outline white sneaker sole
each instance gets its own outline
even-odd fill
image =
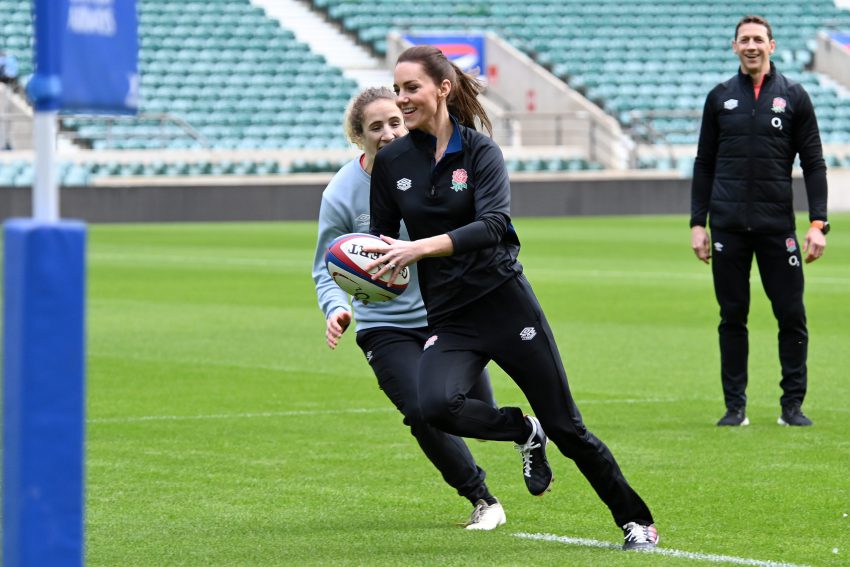
[[[746,416],[743,421],[741,423],[737,424],[717,424],[718,427],[740,427],[749,425],[750,423],[749,419]]]
[[[793,425],[786,422],[781,418],[783,417],[779,417],[777,420],[777,424],[781,425],[782,426],[787,426],[791,427]],[[795,427],[805,427],[812,424],[808,424],[806,425],[798,425]]]
[[[472,524],[465,527],[466,530],[475,531],[492,531],[506,523],[506,519],[503,518],[495,524],[491,522],[483,523],[485,522],[480,522],[476,524]]]

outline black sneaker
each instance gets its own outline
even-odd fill
[[[546,456],[546,445],[548,440],[538,420],[532,416],[524,416],[531,426],[532,431],[527,441],[523,445],[515,444],[523,459],[523,470],[524,478],[528,491],[535,496],[540,496],[551,490],[553,475]]]
[[[781,414],[777,421],[778,424],[788,426],[810,426],[814,424],[802,411],[800,405],[794,405],[796,406],[783,407]]]
[[[622,527],[624,534],[624,539],[623,550],[643,550],[655,548],[659,539],[658,533],[654,524],[646,525],[642,525],[635,522],[630,522]]]
[[[745,413],[745,408],[729,409],[721,419],[717,422],[716,426],[744,426],[749,425],[749,421]]]

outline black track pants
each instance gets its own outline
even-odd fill
[[[730,409],[746,406],[748,347],[747,321],[750,303],[750,274],[753,256],[755,256],[764,289],[778,323],[778,345],[782,376],[780,384],[783,392],[780,401],[783,407],[803,403],[807,387],[807,357],[808,337],[806,317],[803,299],[804,280],[800,247],[793,232],[778,234],[762,234],[727,232],[712,230],[712,268],[716,298],[720,307],[721,322],[718,328],[721,357],[721,377],[726,407]]]
[[[442,429],[459,436],[493,440],[525,442],[526,428],[522,409],[514,407],[496,408],[471,398],[469,392],[482,368],[491,360],[497,363],[520,387],[546,433],[564,455],[573,460],[611,512],[618,527],[632,521],[652,523],[650,510],[627,482],[608,447],[585,427],[570,392],[565,371],[549,325],[527,280],[519,275],[477,301],[453,313],[449,319],[437,322],[420,361],[419,397],[424,419]]]
[[[417,380],[419,359],[425,341],[430,335],[427,329],[407,329],[392,327],[380,327],[357,332],[357,342],[363,351],[377,378],[379,386],[404,417],[404,421],[427,457],[439,471],[446,482],[473,503],[489,494],[485,482],[485,472],[477,466],[464,440],[444,432],[423,422],[419,408]],[[471,394],[492,407],[495,403],[488,372],[479,371]]]

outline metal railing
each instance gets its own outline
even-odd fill
[[[153,138],[161,141],[164,148],[172,140],[188,137],[197,142],[204,148],[210,148],[211,144],[208,139],[180,117],[167,113],[139,113],[141,114],[124,116],[76,115],[69,117],[60,116],[60,120],[66,124],[61,133],[68,135],[74,141],[86,143],[96,140],[103,140],[108,144],[117,139],[152,139],[152,134],[147,130],[140,130],[135,133],[132,129],[126,130],[122,129],[119,134],[115,132],[115,126],[119,125],[142,126],[152,126],[159,129]],[[105,124],[104,133],[95,137],[81,135],[76,129],[82,125]],[[173,125],[174,129],[168,128]]]
[[[686,147],[689,155],[693,154],[692,144],[674,144],[667,139],[670,134],[697,135],[701,118],[701,111],[691,110],[661,110],[657,111],[632,111],[628,113],[630,124],[625,130],[628,136],[636,143],[630,156],[630,167],[637,168],[644,153],[651,153],[653,158],[658,158],[659,154],[674,162],[681,157],[682,151],[676,151]],[[657,129],[654,123],[659,120],[669,120],[671,119],[687,119],[687,125],[679,128],[664,127],[663,131]]]
[[[624,141],[601,126],[595,117],[586,111],[549,113],[543,112],[523,112],[507,111],[493,118],[495,140],[506,148],[543,147],[563,148],[567,153],[580,155],[592,162],[602,162],[612,146],[619,146]]]

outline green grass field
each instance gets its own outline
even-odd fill
[[[540,499],[526,494],[519,459],[510,443],[470,443],[507,513],[509,523],[493,533],[469,533],[457,527],[471,507],[442,482],[381,392],[351,333],[334,353],[324,345],[324,319],[317,308],[310,273],[316,223],[91,226],[89,247],[88,394],[86,549],[89,566],[244,565],[664,565],[743,564],[850,565],[850,237],[850,215],[835,215],[825,259],[806,267],[810,336],[810,390],[805,409],[816,425],[802,430],[778,427],[779,370],[774,319],[754,272],[748,428],[715,428],[723,411],[716,332],[718,316],[708,268],[692,256],[685,217],[515,219],[523,245],[520,258],[556,333],[573,391],[589,427],[611,447],[627,477],[654,510],[664,553],[627,554],[617,549],[623,535],[573,464],[550,446],[550,457],[557,479],[552,493]],[[528,407],[517,387],[496,367],[490,367],[500,404]],[[589,541],[526,539],[516,534],[546,534]]]

